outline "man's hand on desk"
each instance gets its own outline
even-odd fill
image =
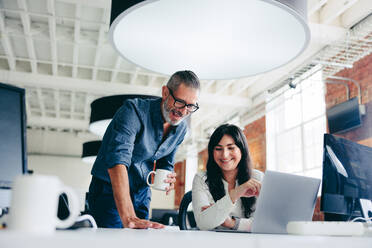
[[[174,172],[171,173],[167,175],[167,179],[166,179],[163,181],[170,184],[170,186],[168,187],[166,187],[166,194],[167,196],[170,192],[170,191],[174,189],[174,185],[176,181],[176,175],[178,175]]]
[[[125,228],[138,229],[146,229],[148,228],[161,229],[165,227],[164,225],[156,222],[148,221],[150,220],[141,219],[135,216],[133,217],[129,217],[124,219],[123,224]]]

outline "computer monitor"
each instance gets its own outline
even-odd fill
[[[325,221],[346,221],[356,217],[362,216],[360,199],[365,199],[372,200],[372,148],[329,134],[324,134],[323,174],[321,200],[321,205],[320,210],[324,212]]]
[[[358,96],[351,99],[336,105],[327,110],[327,116],[329,131],[331,134],[336,133],[342,133],[361,126],[362,124],[362,118],[360,110]]]
[[[0,208],[9,207],[10,203],[10,188],[16,176],[27,172],[26,134],[26,124],[25,101],[25,90],[20,88],[0,83]]]

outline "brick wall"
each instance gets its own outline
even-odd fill
[[[372,147],[372,53],[371,55],[366,56],[360,60],[354,63],[353,68],[343,70],[336,74],[336,76],[339,76],[353,79],[359,83],[361,88],[361,101],[366,107],[366,115],[362,117],[362,126],[341,134],[336,134],[339,136],[358,143]],[[326,86],[327,92],[325,97],[327,109],[335,105],[347,100],[345,87],[343,85],[333,84],[327,84]],[[358,91],[356,86],[353,83],[349,82],[350,98],[352,98],[358,95]]]
[[[324,216],[323,212],[320,211],[320,197],[318,197],[316,203],[313,216],[312,219],[314,221],[324,221]]]
[[[198,170],[201,171],[206,171],[206,166],[208,158],[208,151],[206,147],[205,149],[198,153],[198,165],[199,163]]]
[[[262,171],[266,171],[266,128],[265,115],[259,119],[247,125],[244,129],[244,133],[247,139],[251,160],[254,168]]]
[[[184,161],[180,162],[175,163],[174,168],[175,173],[177,174],[176,178],[175,189],[175,199],[174,205],[176,209],[178,209],[181,201],[185,192],[185,174],[186,162]]]

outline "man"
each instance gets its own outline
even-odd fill
[[[116,113],[105,133],[99,153],[92,169],[92,179],[89,189],[89,195],[88,199],[91,213],[100,227],[120,228],[124,227],[135,228],[164,228],[162,224],[147,220],[151,198],[151,192],[146,182],[146,177],[152,169],[155,161],[157,169],[173,170],[174,158],[177,148],[183,140],[187,129],[184,119],[199,108],[197,102],[199,93],[200,83],[196,75],[190,71],[179,71],[172,75],[166,86],[162,86],[162,97],[157,99],[128,99]],[[166,182],[171,185],[166,189],[167,195],[174,187],[176,173],[170,173]]]

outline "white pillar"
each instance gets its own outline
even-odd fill
[[[188,145],[187,148],[186,166],[185,185],[185,193],[191,190],[192,188],[192,183],[194,176],[197,172],[198,166],[198,156],[197,149],[196,145]]]

